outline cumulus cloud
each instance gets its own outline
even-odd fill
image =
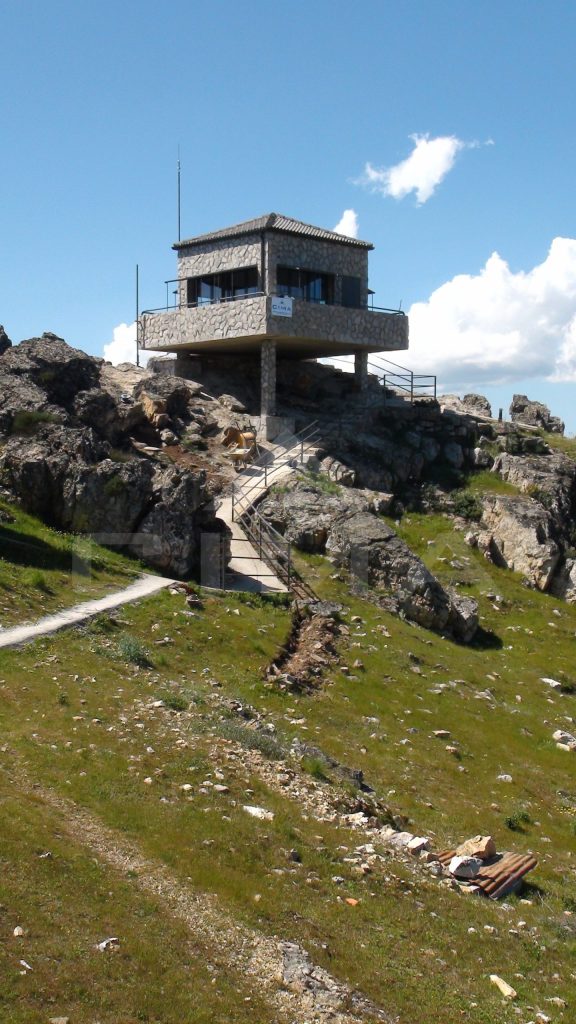
[[[136,322],[130,324],[122,323],[113,329],[113,340],[104,345],[103,355],[105,360],[109,361],[114,365],[124,362],[136,363]],[[146,365],[151,353],[140,351],[140,365]]]
[[[410,329],[410,350],[402,360],[417,372],[436,373],[442,390],[469,390],[481,385],[494,386],[532,378],[545,378],[551,381],[576,381],[576,239],[556,237],[553,241],[545,260],[529,271],[512,272],[506,260],[494,252],[477,275],[458,275],[435,290],[427,301],[413,304],[409,311]]]
[[[333,229],[336,232],[353,238],[357,238],[359,228],[357,215],[354,209],[345,209],[341,218],[337,224]]]
[[[453,167],[458,153],[464,149],[478,147],[478,142],[465,142],[452,135],[430,138],[428,134],[416,134],[409,136],[414,144],[413,152],[403,161],[390,167],[377,168],[370,163],[366,163],[364,173],[357,183],[367,186],[371,190],[400,200],[415,191],[418,206],[424,204],[434,193],[437,187]]]

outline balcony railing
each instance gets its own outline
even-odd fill
[[[253,291],[235,295],[197,301],[192,303],[178,300],[178,290],[172,292],[172,301],[168,292],[168,285],[181,283],[178,278],[165,282],[167,287],[166,296],[166,305],[141,311],[141,315],[145,315],[175,310],[195,308],[203,308],[207,306],[225,304],[266,295],[281,295],[281,290],[277,293],[266,293],[262,291]],[[352,306],[337,302],[328,303],[320,299],[300,296],[294,298],[298,302],[334,307],[360,310],[366,312],[384,313],[400,317],[406,317],[405,312],[400,309],[376,306],[372,303],[360,306]]]

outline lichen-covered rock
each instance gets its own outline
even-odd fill
[[[565,427],[564,423],[558,417],[552,416],[549,409],[545,404],[531,400],[525,395],[515,394],[510,405],[510,416],[513,422],[518,422],[542,428],[547,432],[563,434]]]
[[[483,513],[480,523],[481,533],[475,537],[477,544],[495,564],[522,573],[537,589],[547,591],[561,557],[561,550],[553,537],[553,524],[550,514],[540,505],[529,498],[512,495],[486,495],[483,499]]]
[[[373,495],[367,496],[358,491],[347,490],[338,495],[328,495],[308,484],[300,483],[289,491],[270,496],[259,507],[269,521],[293,543],[305,550],[328,553],[338,565],[346,567],[359,582],[370,588],[374,597],[408,618],[430,629],[450,632],[466,642],[472,639],[478,624],[476,603],[470,599],[464,600],[447,592],[386,521],[370,512]]]
[[[557,534],[561,537],[566,534],[566,539],[570,544],[570,528],[576,508],[576,461],[563,453],[552,451],[543,455],[514,455],[507,453],[500,453],[494,461],[493,472],[539,502],[553,518]]]

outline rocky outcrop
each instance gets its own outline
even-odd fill
[[[554,539],[554,528],[551,516],[541,505],[531,499],[513,495],[487,495],[482,498],[483,512],[478,531],[469,533],[467,539],[472,546],[478,546],[495,565],[522,573],[531,584],[541,590],[548,590],[561,557],[561,549]]]
[[[512,455],[505,453],[498,455],[494,461],[493,470],[504,480],[516,486],[522,492],[530,496],[542,505],[552,517],[558,539],[566,538],[569,544],[569,534],[576,510],[576,462],[565,454],[555,451],[550,451],[543,455]]]
[[[211,425],[200,406],[190,407],[201,386],[168,377],[157,380],[143,373],[127,392],[117,385],[101,361],[71,347],[53,335],[47,334],[4,351],[0,364],[0,434],[4,438],[0,456],[0,483],[25,509],[56,528],[96,535],[100,541],[132,551],[154,568],[175,576],[188,576],[199,564],[200,536],[206,522],[213,520],[212,489],[202,468],[182,468],[140,455],[131,445],[131,432],[140,428],[154,431],[153,416],[161,413],[173,439],[193,422],[200,432]]]
[[[546,432],[564,434],[565,425],[561,419],[551,415],[549,408],[545,404],[531,400],[525,395],[515,394],[510,405],[510,416],[513,422],[525,424],[544,429]]]
[[[576,604],[576,559],[572,558],[567,558],[559,567],[555,576],[551,583],[550,591],[553,595],[565,600],[569,603]]]
[[[438,400],[441,406],[461,414],[477,415],[483,418],[491,418],[492,414],[491,406],[487,398],[479,394],[469,393],[461,397],[451,394],[441,395]]]
[[[6,351],[12,347],[12,343],[5,331],[4,327],[0,324],[0,356],[4,354]]]
[[[478,625],[476,602],[450,594],[399,537],[388,523],[370,512],[372,496],[368,499],[360,492],[347,491],[339,495],[326,494],[306,483],[299,483],[289,492],[271,495],[260,506],[260,510],[270,522],[293,543],[304,550],[329,554],[336,564],[349,570],[359,583],[369,587],[372,595],[382,603],[427,628],[449,632],[466,642],[472,639]]]

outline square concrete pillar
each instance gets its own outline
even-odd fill
[[[360,390],[364,390],[367,386],[368,382],[368,352],[356,352],[354,356],[354,363],[355,381],[357,386]]]
[[[274,416],[276,411],[276,343],[272,341],[267,341],[262,343],[261,352],[261,416]]]

